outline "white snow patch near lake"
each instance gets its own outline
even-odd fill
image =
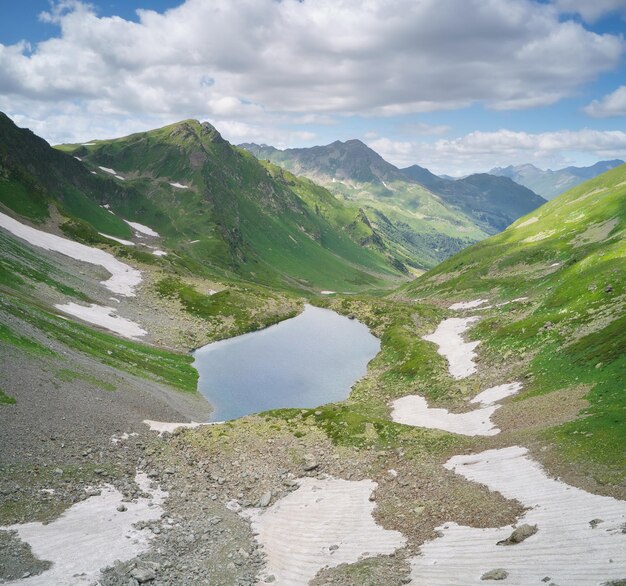
[[[395,400],[392,404],[391,418],[395,422],[413,426],[436,429],[469,436],[490,436],[499,434],[501,430],[493,425],[491,417],[500,406],[495,403],[518,392],[522,387],[521,382],[513,382],[486,389],[474,397],[470,402],[480,404],[481,408],[463,413],[450,413],[447,409],[429,407],[426,399],[418,395],[410,395]]]
[[[273,583],[279,586],[307,585],[322,568],[354,563],[364,558],[390,554],[405,545],[406,539],[400,532],[384,529],[374,522],[372,514],[376,505],[368,499],[377,485],[373,480],[350,481],[339,479],[302,478],[298,480],[299,488],[281,499],[266,509],[248,509],[240,513],[250,519],[253,532],[258,533],[257,538],[267,556],[267,564],[261,574],[259,583],[267,582],[270,576],[275,576]]]
[[[134,289],[142,280],[141,273],[132,267],[119,261],[111,254],[102,250],[71,241],[56,235],[41,231],[21,223],[7,215],[0,212],[0,227],[4,228],[16,236],[35,246],[60,253],[77,260],[101,266],[107,270],[112,276],[101,283],[114,293],[126,296],[134,296]]]
[[[489,300],[485,299],[478,299],[472,301],[464,302],[460,302],[450,305],[449,309],[457,311],[468,309],[472,309],[484,304]]]
[[[500,430],[493,425],[490,418],[499,407],[498,405],[493,405],[460,414],[450,413],[447,409],[429,407],[426,399],[418,395],[409,395],[393,401],[391,417],[394,422],[419,427],[441,430],[468,436],[490,436],[498,434]]]
[[[161,257],[163,256],[167,256],[167,252],[165,252],[161,250],[155,249],[152,253],[153,255]]]
[[[180,189],[189,189],[189,186],[181,184],[177,182],[170,182],[169,184],[174,187]]]
[[[480,483],[510,499],[516,499],[529,509],[518,521],[517,525],[525,523],[538,526],[538,532],[519,544],[506,546],[495,544],[510,536],[515,526],[483,529],[461,526],[451,521],[437,528],[443,536],[421,545],[421,554],[411,560],[413,584],[427,584],[431,586],[466,586],[472,584],[486,584],[481,579],[482,574],[496,568],[503,568],[509,573],[504,583],[510,586],[525,586],[529,584],[541,584],[544,577],[549,576],[551,583],[572,586],[595,585],[624,578],[626,565],[626,536],[621,532],[626,519],[626,502],[609,497],[595,495],[548,477],[540,465],[528,456],[526,447],[513,446],[472,455],[453,456],[444,466],[471,481]],[[603,520],[594,528],[589,522],[593,520]]]
[[[538,221],[538,217],[532,217],[518,225],[516,228],[519,228],[530,225]]]
[[[106,238],[117,242],[127,246],[135,246],[135,243],[114,236],[99,232],[100,235]]]
[[[327,290],[324,290],[320,291],[320,294],[325,295],[331,295],[336,293],[335,291]]]
[[[146,235],[154,237],[161,237],[158,233],[149,227],[136,222],[132,222],[127,220],[124,220],[126,223],[139,232]]]
[[[117,172],[114,170],[113,169],[101,166],[99,166],[99,169],[113,175],[117,175]]]
[[[476,366],[473,360],[476,356],[474,349],[479,345],[480,341],[464,342],[461,335],[467,330],[472,323],[476,322],[479,318],[475,316],[464,318],[449,318],[442,321],[438,326],[434,333],[422,337],[422,339],[435,343],[439,346],[438,353],[447,359],[449,364],[448,369],[451,376],[456,379],[460,379],[468,377],[476,371]]]
[[[517,382],[508,383],[489,388],[483,391],[470,400],[470,403],[479,404],[483,406],[487,406],[513,395],[517,394],[522,388],[522,382]]]
[[[39,575],[20,580],[18,584],[26,586],[47,586],[52,584],[73,585],[92,584],[100,578],[100,568],[112,565],[116,560],[127,561],[147,550],[153,535],[149,530],[139,530],[133,527],[134,523],[159,519],[163,511],[161,506],[168,493],[156,488],[150,488],[151,483],[144,473],[138,473],[135,480],[143,492],[150,494],[150,498],[140,498],[135,502],[122,503],[128,508],[123,513],[115,510],[122,502],[123,495],[112,486],[106,484],[100,495],[91,497],[74,505],[53,522],[46,524],[36,522],[0,528],[17,531],[20,539],[30,545],[36,558],[53,562],[53,567]]]
[[[71,315],[89,323],[100,326],[127,338],[134,339],[146,335],[147,331],[143,329],[140,325],[116,314],[117,310],[111,307],[94,304],[87,306],[80,305],[74,302],[70,302],[63,305],[59,304],[55,304],[56,308],[65,313]]]
[[[176,430],[182,428],[191,428],[191,429],[209,425],[218,425],[224,423],[223,421],[215,422],[191,422],[187,423],[181,422],[163,422],[151,420],[143,420],[143,423],[147,425],[151,431],[157,431],[161,435],[164,433],[172,433]]]

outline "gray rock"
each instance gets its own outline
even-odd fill
[[[523,524],[514,530],[510,536],[507,539],[497,542],[497,545],[514,545],[522,542],[533,535],[538,531],[537,525]]]
[[[117,511],[119,512],[123,512],[127,511],[127,507],[123,504],[121,504],[117,507]]]
[[[485,573],[481,576],[481,580],[505,580],[508,576],[508,572],[504,569],[499,568],[491,570]]]
[[[151,581],[155,579],[156,575],[155,571],[151,568],[144,566],[138,566],[131,571],[131,577],[138,581],[139,583],[143,583]]]
[[[266,507],[270,504],[272,496],[272,492],[270,491],[266,491],[260,498],[257,506],[262,508]]]
[[[589,524],[592,528],[594,528],[599,525],[599,524],[604,522],[603,519],[602,519],[597,518],[590,521]]]

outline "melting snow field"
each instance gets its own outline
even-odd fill
[[[181,184],[177,182],[170,182],[170,185],[176,188],[181,189],[189,189],[189,186]]]
[[[375,523],[372,514],[376,505],[368,499],[377,485],[372,480],[352,481],[329,478],[322,480],[314,478],[303,478],[298,480],[300,486],[297,490],[282,498],[267,509],[250,509],[241,513],[250,519],[253,531],[259,534],[257,538],[267,555],[267,564],[261,576],[261,582],[271,580],[270,576],[275,576],[273,583],[279,586],[307,585],[323,567],[336,567],[344,563],[354,563],[360,559],[389,554],[405,545],[406,540],[400,532],[384,529]]]
[[[163,511],[161,506],[168,493],[157,489],[151,489],[149,480],[145,474],[138,473],[135,480],[143,492],[150,494],[150,498],[140,498],[135,502],[123,503],[128,510],[121,512],[116,509],[122,503],[123,495],[116,489],[108,485],[103,488],[100,495],[91,497],[74,505],[54,521],[46,525],[36,522],[1,528],[17,531],[21,540],[30,544],[34,555],[39,559],[53,562],[52,568],[36,576],[18,581],[20,585],[33,586],[93,584],[99,577],[101,568],[111,565],[117,560],[125,561],[133,558],[148,549],[153,534],[147,530],[137,530],[132,525],[138,522],[158,519]]]
[[[103,233],[99,232],[100,235],[105,237],[106,238],[117,242],[127,246],[135,246],[135,243],[134,243],[130,241],[119,238]]]
[[[207,425],[218,425],[224,422],[206,422],[202,423],[196,422],[191,422],[187,423],[181,422],[163,422],[151,420],[144,420],[143,423],[147,425],[151,431],[157,431],[161,435],[166,432],[171,433],[178,429],[185,428],[191,428],[191,429]]]
[[[537,533],[516,545],[495,545],[510,536],[515,526],[484,529],[461,526],[451,522],[437,528],[444,535],[421,546],[421,555],[412,559],[412,583],[445,586],[476,584],[485,584],[480,576],[499,567],[509,573],[504,583],[508,586],[526,586],[530,584],[542,584],[542,580],[564,586],[584,586],[595,585],[626,578],[626,535],[622,532],[626,517],[626,502],[589,493],[548,477],[539,464],[528,457],[526,448],[514,446],[473,455],[454,456],[444,466],[471,481],[480,483],[510,499],[516,499],[530,509],[518,520],[518,524],[537,525]]]
[[[143,234],[154,237],[161,237],[157,232],[146,226],[136,222],[132,222],[124,219],[125,222],[137,231]]]
[[[469,402],[481,404],[481,408],[469,412],[457,414],[442,408],[433,408],[429,407],[426,399],[418,395],[409,395],[396,400],[392,404],[392,412],[391,417],[394,422],[415,426],[442,430],[463,435],[472,436],[480,435],[489,436],[498,434],[500,430],[493,425],[490,418],[501,405],[492,405],[497,401],[501,400],[516,393],[522,388],[522,383],[514,382],[487,389],[476,396]]]
[[[473,301],[465,302],[460,302],[450,305],[449,309],[457,311],[468,309],[472,309],[482,305],[488,301],[487,299],[478,299]]]
[[[500,430],[493,425],[490,418],[499,406],[490,406],[464,413],[456,414],[442,408],[433,408],[429,407],[426,399],[418,395],[409,395],[396,400],[392,403],[392,421],[413,426],[442,430],[463,435],[474,436],[478,435],[487,436],[498,434]]]
[[[472,323],[476,322],[479,318],[475,316],[464,318],[451,318],[443,320],[438,326],[434,333],[422,337],[422,339],[435,343],[439,346],[438,353],[446,358],[449,364],[449,372],[452,377],[456,379],[460,379],[465,378],[476,372],[476,366],[473,360],[476,356],[474,349],[479,345],[479,341],[464,342],[461,335],[467,330]]]
[[[0,227],[4,228],[16,236],[35,246],[60,253],[77,260],[101,266],[107,270],[113,276],[101,283],[112,292],[126,296],[134,296],[134,289],[142,281],[141,272],[121,262],[108,252],[94,248],[48,233],[41,231],[21,223],[7,215],[0,212]]]
[[[103,327],[111,331],[119,334],[127,338],[134,339],[146,335],[147,331],[142,328],[136,323],[120,316],[116,314],[116,309],[111,307],[92,304],[85,306],[72,302],[64,304],[55,304],[56,308],[65,313],[71,315],[89,323]]]

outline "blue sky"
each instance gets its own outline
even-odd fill
[[[0,2],[0,109],[53,143],[123,135],[192,117],[211,121],[231,142],[263,142],[281,147],[308,146],[359,137],[396,165],[420,164],[440,173],[461,174],[530,161],[542,168],[591,163],[604,158],[626,158],[626,0],[372,0],[366,4],[357,0],[198,0],[95,0],[88,3],[77,0]]]

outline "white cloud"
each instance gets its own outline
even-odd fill
[[[593,23],[603,17],[612,13],[617,13],[626,19],[626,0],[554,0],[555,6],[563,12],[579,14],[586,22]]]
[[[519,109],[549,104],[575,92],[577,88],[619,64],[625,46],[622,37],[595,34],[572,20],[563,20],[556,6],[522,0],[306,0],[191,0],[162,14],[149,10],[138,10],[138,23],[118,17],[99,17],[89,5],[75,0],[64,0],[42,17],[60,27],[59,36],[30,47],[26,44],[0,46],[0,105],[12,115],[32,116],[37,109],[39,121],[61,115],[64,108],[75,107],[76,128],[110,116],[113,125],[133,124],[132,118],[174,120],[194,116],[216,120],[235,120],[265,126],[273,117],[286,123],[286,117],[332,121],[336,114],[386,115],[457,108],[479,101],[497,109]],[[48,138],[56,131],[49,123],[41,129]],[[76,139],[87,138],[76,131]]]
[[[626,86],[621,86],[613,92],[605,96],[599,100],[593,100],[589,105],[584,108],[584,111],[591,116],[598,118],[626,116]]]
[[[591,130],[546,132],[534,134],[503,129],[495,132],[475,132],[453,139],[439,139],[434,144],[398,142],[383,138],[372,141],[368,144],[386,159],[401,168],[415,163],[428,168],[433,172],[460,175],[488,170],[494,167],[525,163],[533,163],[539,166],[557,168],[572,164],[589,164],[603,158],[626,158],[626,131],[603,131]]]

